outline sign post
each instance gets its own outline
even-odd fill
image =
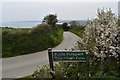
[[[88,57],[88,51],[87,50],[83,50],[79,51],[81,50],[77,51],[73,51],[59,50],[52,50],[50,47],[48,50],[49,61],[50,67],[52,71],[51,73],[50,71],[50,73],[52,77],[53,80],[55,78],[54,73],[53,61],[54,62],[60,61],[59,62],[61,61],[64,62],[62,61],[67,62],[71,62],[75,61],[76,62],[77,61],[82,62],[86,62],[86,60]]]
[[[52,70],[53,72],[54,70],[53,65],[53,61],[52,57],[53,59],[52,54],[52,49],[50,47],[48,50],[49,61],[50,67]]]
[[[52,50],[50,47],[48,50],[49,61],[50,67],[52,70],[53,72],[54,70],[53,66],[53,62],[55,62],[60,61],[58,62],[62,61],[60,62],[74,62],[72,61],[76,62],[77,61],[82,62],[86,62],[86,58],[87,59],[89,55],[88,56],[88,51],[86,50],[80,50],[74,51],[60,50]]]

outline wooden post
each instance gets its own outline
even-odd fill
[[[50,47],[48,50],[49,62],[50,67],[52,70],[53,71],[54,71],[53,64],[53,62],[52,57],[53,59],[52,54],[52,49]]]

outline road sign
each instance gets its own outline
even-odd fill
[[[71,61],[79,61],[79,62],[85,62],[88,57],[88,51],[87,50],[82,50],[82,51],[66,51],[66,50],[53,50],[50,48],[48,49],[49,64],[50,64],[50,67],[51,69],[54,72],[53,62],[57,62],[57,61],[67,61],[67,62],[70,61],[71,62]],[[52,74],[53,74],[53,73]],[[53,75],[52,76],[53,76]]]
[[[85,62],[88,56],[88,51],[84,50],[80,51],[67,51],[63,50],[65,51],[52,51],[52,58],[53,62],[60,61],[82,61],[83,62],[84,60]]]

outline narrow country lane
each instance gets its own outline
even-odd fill
[[[2,61],[2,77],[5,78],[18,78],[27,76],[32,74],[33,73],[36,68],[37,70],[37,65],[41,67],[41,66],[49,63],[48,58],[48,54],[46,49],[45,51],[37,52],[33,54],[24,55],[15,57],[7,58],[3,58]],[[62,44],[60,44],[54,48],[52,49],[55,50],[61,50],[74,48],[75,43],[76,43],[80,38],[74,34],[70,32],[64,32],[63,37],[63,41],[60,43]]]

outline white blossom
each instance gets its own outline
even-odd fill
[[[90,23],[89,21],[85,28],[85,32],[83,40],[83,43],[78,42],[80,43],[78,44],[79,46],[78,48],[82,49],[86,49],[87,47],[87,49],[92,51],[96,56],[97,53],[97,56],[103,58],[107,56],[107,55],[111,55],[115,57],[119,54],[120,54],[120,27],[118,27],[117,23],[118,19],[116,15],[113,13],[111,9],[98,9],[97,17],[92,21]],[[95,42],[92,42],[93,41]]]

